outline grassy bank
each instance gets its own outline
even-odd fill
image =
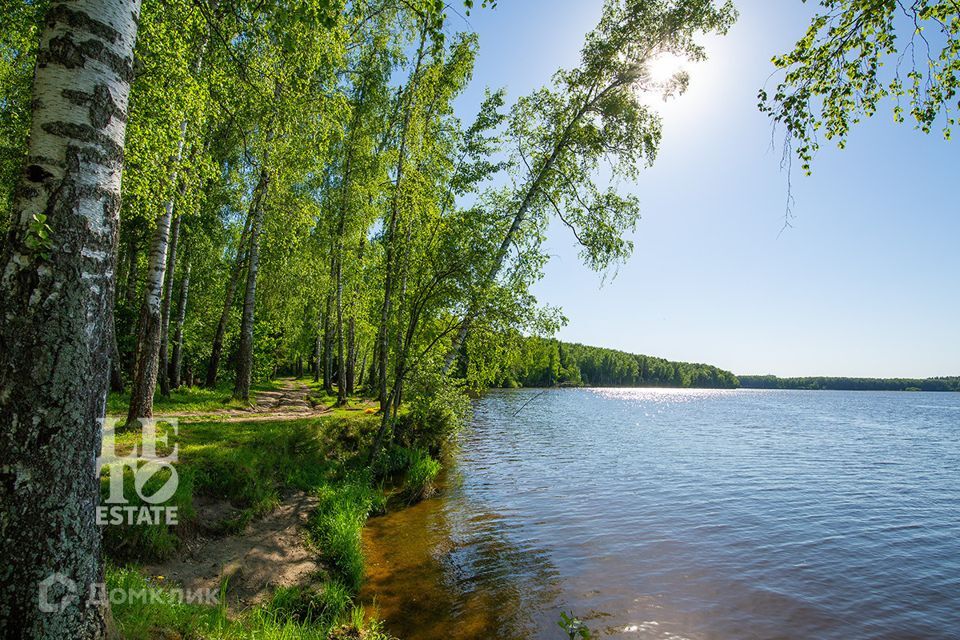
[[[389,495],[397,505],[427,496],[439,465],[422,450],[391,446],[377,475],[368,468],[369,450],[381,418],[355,400],[351,406],[332,410],[322,415],[290,420],[225,421],[216,417],[180,418],[178,435],[171,434],[167,448],[178,446],[177,488],[165,504],[178,506],[179,524],[110,525],[104,529],[104,548],[111,564],[107,576],[108,588],[129,591],[151,590],[159,596],[143,601],[113,603],[115,624],[124,638],[368,638],[372,640],[388,637],[353,602],[363,578],[362,528],[367,518],[386,509]],[[190,537],[227,535],[243,531],[248,523],[272,511],[287,495],[302,491],[315,498],[316,509],[307,518],[305,541],[322,568],[307,586],[278,589],[266,603],[230,614],[222,602],[229,593],[230,583],[222,584],[221,606],[180,603],[160,580],[143,574],[138,566],[172,557]],[[158,412],[215,412],[230,406],[221,391],[187,389],[158,404]],[[197,505],[199,501],[229,503],[229,514],[212,522]],[[127,431],[116,435],[116,449],[121,454],[140,444],[140,431]],[[138,504],[131,471],[126,474],[124,493],[130,504]],[[168,474],[160,473],[146,485],[147,495],[164,484]],[[111,398],[110,411],[122,413],[123,397]],[[103,490],[106,497],[110,486],[104,469]]]
[[[232,399],[233,389],[231,383],[221,382],[216,388],[194,387],[182,387],[172,392],[169,397],[156,393],[154,399],[154,413],[174,415],[182,413],[196,414],[206,412],[213,414],[230,409],[247,409],[251,404]],[[109,393],[106,412],[110,415],[126,415],[129,402],[129,391],[122,393]],[[271,381],[252,385],[252,391],[264,391],[275,390],[279,387],[277,382]]]
[[[150,593],[151,597],[111,605],[115,627],[123,638],[163,639],[200,638],[207,640],[233,640],[252,638],[259,640],[345,640],[349,638],[362,638],[366,640],[390,640],[390,636],[384,633],[379,622],[369,619],[361,607],[353,606],[349,594],[330,585],[310,593],[293,590],[278,591],[271,603],[246,611],[237,617],[228,615],[225,608],[186,603],[175,597],[170,590],[159,586],[133,567],[109,567],[107,571],[107,588],[130,593]]]

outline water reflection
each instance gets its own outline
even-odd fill
[[[519,640],[531,637],[546,623],[544,609],[550,609],[560,593],[560,577],[547,552],[523,540],[512,541],[505,532],[510,527],[503,515],[481,509],[475,504],[466,507],[462,486],[455,472],[449,472],[441,479],[442,495],[405,509],[371,519],[364,531],[366,574],[360,600],[374,606],[390,633],[406,640],[490,639]]]

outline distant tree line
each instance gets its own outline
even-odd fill
[[[960,391],[960,377],[942,377],[922,379],[896,378],[887,379],[843,377],[811,377],[781,378],[771,375],[754,376],[747,375],[738,377],[742,388],[767,389],[835,390],[868,391],[918,391],[953,392]]]
[[[548,387],[558,385],[581,386],[638,386],[716,388],[737,388],[740,382],[733,373],[706,364],[675,362],[660,358],[538,337],[523,338],[518,357],[506,370],[501,381],[502,386]]]

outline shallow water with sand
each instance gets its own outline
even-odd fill
[[[583,618],[597,636],[670,640],[960,638],[960,394],[646,389],[495,390],[477,401],[471,425],[461,435],[436,498],[370,521],[366,530],[367,576],[361,599],[376,603],[389,631],[406,640],[564,638],[557,621],[564,610]]]

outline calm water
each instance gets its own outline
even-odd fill
[[[514,416],[537,390],[493,392],[476,403],[473,425],[462,437],[443,494],[413,508],[372,520],[366,536],[369,569],[363,599],[376,601],[392,632],[407,640],[474,638],[563,638],[556,624],[560,611],[573,611],[604,637],[687,639],[756,639],[960,638],[960,394],[613,389],[547,391]]]

